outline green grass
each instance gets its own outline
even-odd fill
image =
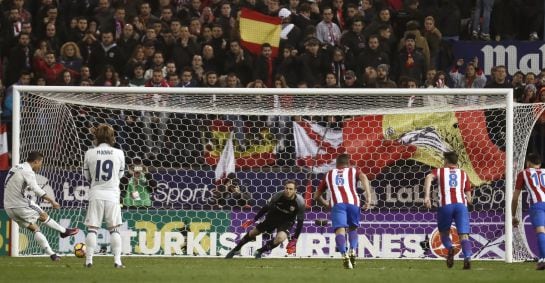
[[[545,271],[535,271],[535,263],[522,263],[508,264],[496,261],[474,261],[472,271],[461,270],[462,262],[457,260],[453,269],[447,269],[444,261],[430,260],[359,260],[357,268],[352,270],[344,270],[340,259],[263,259],[259,260],[237,258],[230,260],[206,258],[174,258],[128,257],[123,259],[127,268],[123,270],[113,269],[113,257],[96,257],[94,266],[90,269],[83,268],[83,260],[72,257],[65,257],[59,262],[52,262],[47,258],[20,258],[0,257],[0,282],[179,282],[218,282],[222,283],[237,282],[266,282],[285,283],[300,282],[311,283],[326,282],[330,283],[341,282],[387,282],[391,283],[410,282],[442,283],[451,282],[461,283],[476,282],[545,282]]]

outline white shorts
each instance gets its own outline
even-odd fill
[[[36,224],[36,223],[40,216],[40,214],[44,212],[38,205],[32,203],[28,207],[8,208],[5,209],[7,214],[9,218],[13,220],[21,226],[25,228],[32,224]]]
[[[116,227],[122,224],[121,211],[119,203],[110,201],[102,200],[90,200],[85,221],[85,226],[91,226],[101,228],[103,219],[106,223],[106,228],[111,228]]]

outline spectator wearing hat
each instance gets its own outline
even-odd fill
[[[399,51],[405,47],[405,40],[408,34],[414,35],[415,41],[415,48],[420,51],[423,55],[425,60],[426,66],[430,66],[430,51],[428,43],[425,37],[422,36],[419,29],[421,27],[417,21],[409,21],[406,25],[406,30],[403,37],[399,43]]]
[[[343,89],[344,88],[361,88],[362,86],[353,70],[347,70],[345,73],[342,84]]]
[[[286,8],[282,8],[279,12],[278,16],[282,21],[281,26],[282,24],[282,29],[280,35],[280,50],[287,44],[291,46],[296,46],[301,41],[302,35],[301,29],[291,22],[291,18],[292,12]]]
[[[341,31],[338,25],[333,22],[333,12],[332,8],[327,7],[322,10],[322,20],[316,27],[316,37],[321,43],[326,44],[332,46],[336,46],[340,41],[341,35]]]
[[[386,64],[381,64],[377,66],[377,78],[376,80],[377,88],[397,88],[397,84],[389,78],[389,74],[390,66]]]
[[[426,71],[428,68],[425,57],[420,51],[416,49],[416,38],[415,34],[411,33],[406,33],[404,40],[404,48],[400,51],[397,62],[398,69],[397,76],[406,76],[414,79],[420,84],[426,76]]]

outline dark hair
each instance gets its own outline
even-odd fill
[[[340,154],[336,159],[337,166],[345,166],[349,165],[350,161],[350,156],[347,154]]]
[[[452,151],[448,152],[445,152],[443,155],[444,158],[446,163],[453,164],[457,164],[458,162],[458,154],[456,152]]]
[[[541,165],[541,159],[539,155],[535,153],[529,153],[526,157],[526,161],[531,163],[535,165]]]
[[[296,187],[294,188],[297,188],[297,184],[295,180],[291,179],[289,179],[284,182],[284,186],[287,186],[288,184],[292,184]]]
[[[37,151],[33,151],[29,153],[26,161],[28,162],[32,162],[43,159],[44,155],[41,152]]]

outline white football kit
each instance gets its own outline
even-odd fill
[[[34,192],[38,198],[43,197],[46,193],[38,184],[36,180],[36,175],[27,161],[26,163],[19,164],[11,168],[7,175],[4,186],[4,207],[8,216],[22,226],[27,227],[31,224],[35,224],[43,210],[33,201],[25,197],[25,191]]]
[[[101,227],[103,218],[108,228],[114,227],[122,224],[120,206],[120,188],[119,190],[120,179],[123,175],[125,170],[125,159],[124,152],[104,143],[96,147],[88,150],[85,155],[84,168],[84,172],[86,179],[90,182],[89,197],[89,204],[85,221],[86,226]]]

